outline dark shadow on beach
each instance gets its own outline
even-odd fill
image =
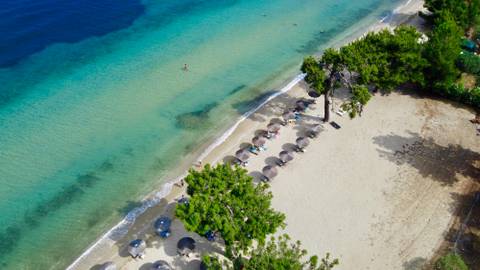
[[[297,152],[297,150],[298,148],[296,144],[292,143],[285,143],[282,147],[282,148],[284,151]]]
[[[418,133],[409,132],[410,136],[408,137],[392,134],[384,136],[378,136],[373,138],[374,143],[382,147],[377,150],[382,157],[399,165],[407,164],[418,170],[423,177],[430,177],[436,181],[438,181],[445,185],[451,185],[459,180],[456,175],[461,175],[479,181],[480,177],[480,169],[476,163],[480,161],[480,154],[469,149],[466,149],[459,145],[453,145],[443,146],[438,144],[431,138],[426,139],[421,137]]]
[[[263,181],[265,177],[261,172],[257,171],[253,171],[248,174],[249,175],[252,177],[253,177],[253,182],[257,184]]]
[[[451,194],[453,201],[450,207],[453,215],[453,219],[452,224],[449,229],[444,235],[444,241],[437,252],[430,260],[427,265],[429,267],[424,269],[428,269],[432,268],[438,258],[450,252],[456,251],[463,259],[469,267],[469,269],[480,269],[480,200],[475,201],[475,197],[480,195],[480,183],[474,182],[469,191],[462,194],[456,193]]]
[[[403,264],[403,269],[406,270],[423,270],[426,262],[428,261],[424,258],[420,257],[416,257],[408,261]]]
[[[273,157],[268,157],[265,159],[265,163],[268,165],[276,167],[274,166],[280,166],[278,165],[282,163],[281,162],[280,158],[272,156]]]
[[[235,161],[238,159],[234,156],[230,155],[226,156],[223,159],[223,163],[226,164],[235,164]]]

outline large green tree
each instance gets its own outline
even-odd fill
[[[345,102],[342,106],[342,109],[348,112],[351,118],[355,118],[357,114],[361,116],[364,107],[371,98],[371,95],[367,87],[363,85],[354,85],[352,88],[352,96],[349,102]]]
[[[327,78],[324,70],[321,64],[314,57],[310,56],[305,58],[303,62],[301,67],[301,71],[306,74],[305,79],[304,79],[309,85],[312,89],[320,95],[323,95],[325,100],[324,119],[325,122],[329,121],[329,102],[330,88],[326,84]]]
[[[301,248],[301,244],[299,241],[292,243],[287,234],[279,237],[277,241],[273,239],[266,244],[262,244],[248,252],[248,259],[243,262],[244,269],[249,270],[262,270],[266,269],[287,270],[329,270],[340,263],[337,259],[331,259],[329,254],[327,252],[326,256],[319,261],[318,256],[313,256],[306,259],[307,251]]]
[[[316,256],[307,257],[307,251],[301,248],[301,244],[299,241],[291,242],[288,235],[282,235],[277,239],[273,238],[266,243],[259,244],[257,247],[251,249],[247,252],[245,257],[238,258],[234,261],[224,261],[221,264],[217,257],[205,256],[202,260],[204,265],[210,270],[217,270],[222,269],[233,270],[263,270],[267,269],[284,270],[328,270],[332,269],[339,264],[338,259],[332,259],[328,252],[324,257],[320,259]]]
[[[426,70],[426,75],[432,84],[433,89],[443,89],[453,84],[459,75],[459,71],[456,65],[456,62],[459,57],[461,51],[460,44],[460,40],[462,35],[460,30],[452,16],[448,12],[444,12],[437,20],[438,23],[429,35],[429,40],[426,45],[425,50],[425,57],[429,62],[429,66]]]
[[[442,13],[446,12],[450,13],[457,24],[458,25],[465,30],[466,30],[477,25],[479,21],[480,11],[480,0],[425,0],[424,6],[431,12],[433,21],[436,20],[442,16]]]
[[[219,233],[225,242],[227,254],[232,259],[242,251],[246,251],[254,239],[263,244],[267,235],[274,233],[277,228],[284,225],[285,215],[272,209],[271,204],[272,194],[267,191],[268,185],[264,182],[255,185],[245,169],[238,167],[232,167],[228,164],[211,167],[208,163],[202,171],[191,170],[185,180],[188,184],[187,192],[190,197],[188,204],[178,204],[176,208],[176,215],[184,224],[187,230],[203,235],[209,232]]]
[[[345,46],[340,49],[342,60],[348,70],[357,74],[359,83],[376,87],[385,91],[390,91],[402,84],[409,82],[423,86],[425,82],[423,74],[423,70],[428,64],[422,55],[423,47],[419,40],[421,36],[413,27],[406,26],[402,26],[395,29],[393,33],[387,30],[384,30],[377,33],[370,32],[364,37],[353,42]]]
[[[311,56],[305,58],[301,67],[301,71],[306,74],[305,80],[309,85],[313,89],[318,93],[324,96],[324,121],[328,122],[330,118],[330,110],[331,102],[330,97],[332,96],[335,89],[341,82],[341,76],[340,72],[343,71],[345,65],[342,61],[339,51],[332,48],[325,50],[321,58],[318,60]]]

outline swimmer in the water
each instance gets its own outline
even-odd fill
[[[186,71],[188,71],[188,68],[187,64],[184,64],[183,70]]]

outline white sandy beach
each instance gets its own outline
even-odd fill
[[[449,226],[458,195],[468,183],[471,168],[465,164],[480,159],[480,146],[476,141],[475,129],[468,120],[474,117],[473,112],[440,100],[434,100],[410,94],[394,93],[386,96],[378,94],[370,101],[362,117],[353,120],[333,113],[331,118],[343,128],[337,130],[327,123],[317,138],[312,140],[305,153],[295,154],[294,160],[285,167],[279,169],[279,175],[270,183],[274,197],[272,206],[287,215],[287,226],[285,230],[292,238],[300,240],[309,253],[321,255],[328,251],[341,260],[338,269],[418,269],[436,250]],[[155,236],[152,227],[153,220],[161,214],[172,216],[176,198],[180,196],[182,188],[176,186],[161,204],[150,209],[137,219],[127,235],[119,239],[106,239],[69,269],[95,269],[105,261],[114,261],[120,269],[148,269],[156,260],[165,260],[177,269],[198,269],[200,253],[213,251],[221,252],[221,245],[213,245],[197,235],[186,232],[179,220],[174,220],[172,236],[165,241]],[[203,164],[227,161],[245,142],[250,142],[256,131],[265,128],[272,118],[277,118],[300,97],[306,97],[306,86],[301,82],[290,91],[274,99],[239,125],[230,137],[203,159]],[[321,123],[323,112],[322,98],[307,111],[301,122],[282,127],[279,137],[268,141],[266,145],[268,149],[257,156],[252,156],[247,168],[256,179],[266,164],[270,164],[280,151],[291,146],[309,125]],[[418,17],[412,15],[422,8],[424,2],[412,0],[396,12],[391,19],[376,25],[369,30],[377,30],[407,22],[418,25]],[[196,254],[187,259],[176,254],[176,241],[186,235],[194,237],[199,243]],[[146,238],[148,246],[145,259],[132,259],[126,253],[126,245],[134,238]],[[340,105],[343,94],[339,91],[335,100],[336,108]]]

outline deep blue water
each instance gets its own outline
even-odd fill
[[[133,21],[144,13],[144,7],[140,0],[44,0],[40,1],[32,0],[1,0],[0,5],[0,67],[8,67],[16,64],[23,59],[45,48],[54,43],[74,43],[95,36],[101,36],[113,31],[128,27]]]

